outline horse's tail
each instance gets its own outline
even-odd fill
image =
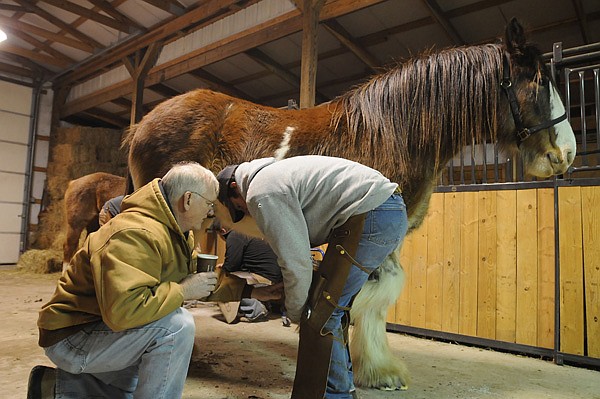
[[[131,142],[137,130],[138,124],[134,124],[125,130],[121,142],[120,148],[125,154],[129,159],[129,151],[131,146]],[[133,179],[130,172],[128,166],[127,170],[125,194],[126,195],[133,193],[134,189]]]
[[[128,155],[131,143],[132,140],[136,132],[138,125],[139,124],[134,124],[125,130],[125,131],[121,140],[121,142],[120,149],[125,152],[126,155]]]

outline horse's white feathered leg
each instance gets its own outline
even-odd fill
[[[392,355],[387,338],[385,326],[388,307],[395,303],[401,292],[404,281],[404,273],[399,262],[399,249],[387,257],[379,269],[379,280],[369,280],[363,287],[355,299],[352,306],[351,315],[354,325],[350,344],[355,380],[358,385],[386,390],[407,389],[409,382],[409,373],[404,363]]]

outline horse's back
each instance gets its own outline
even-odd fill
[[[70,181],[64,196],[67,218],[84,213],[96,213],[104,203],[109,199],[124,193],[125,189],[125,178],[104,172],[95,172]]]
[[[198,89],[172,98],[160,104],[133,127],[126,140],[125,146],[129,147],[129,171],[132,176],[135,189],[153,179],[164,175],[172,164],[181,161],[195,161],[216,172],[228,164],[256,157],[271,156],[279,145],[286,130],[298,112],[264,106],[207,89]]]

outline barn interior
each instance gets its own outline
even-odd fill
[[[435,190],[426,222],[406,240],[401,257],[409,276],[402,296],[388,312],[389,337],[422,337],[545,359],[545,364],[573,365],[584,374],[581,386],[600,388],[596,374],[587,369],[600,369],[600,253],[600,213],[595,205],[600,198],[600,154],[600,2],[591,0],[201,0],[5,0],[0,5],[0,28],[8,38],[0,43],[0,169],[0,235],[0,265],[8,272],[47,274],[56,279],[61,268],[66,231],[63,197],[70,181],[99,171],[126,177],[128,158],[119,145],[125,130],[166,99],[203,87],[263,105],[279,108],[304,108],[330,101],[368,78],[421,53],[498,41],[511,17],[518,17],[553,72],[577,140],[578,154],[573,165],[563,176],[543,180],[525,176],[519,159],[505,157],[491,144],[469,146],[447,166]],[[434,394],[438,385],[418,379],[420,386],[411,397],[453,397]],[[204,238],[206,250],[223,256],[224,246],[210,230]],[[278,388],[277,393],[222,393],[216,397],[285,397],[287,391]],[[218,320],[211,334],[224,327],[215,309],[201,306],[198,317]],[[492,397],[502,391],[482,386],[470,388],[472,397]],[[39,298],[14,294],[27,303],[33,323]],[[569,396],[558,387],[546,397],[595,397],[587,392]],[[516,397],[537,397],[530,387],[511,393]],[[294,372],[285,364],[281,385],[289,384]],[[364,390],[365,397],[397,397],[389,394]],[[280,331],[279,320],[269,320],[268,327]],[[27,364],[13,378],[25,379]],[[13,354],[6,354],[5,365],[15,360]],[[23,383],[13,392],[23,397]],[[207,391],[192,397],[212,397]]]

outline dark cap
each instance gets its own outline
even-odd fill
[[[230,183],[235,182],[235,172],[238,166],[239,165],[229,165],[219,172],[217,179],[219,183],[219,189],[218,200],[227,207],[230,213],[232,221],[235,223],[239,222],[244,216],[244,212],[236,209],[231,201],[231,197],[237,197],[238,195],[233,188],[230,187]]]

